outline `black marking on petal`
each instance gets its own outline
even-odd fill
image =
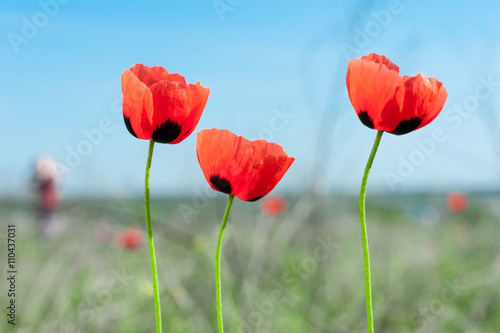
[[[366,111],[360,111],[358,115],[359,118],[362,123],[366,126],[372,129],[374,129],[374,125],[373,121],[368,114],[368,112]]]
[[[422,121],[423,120],[417,117],[415,117],[408,120],[405,120],[401,121],[391,133],[397,135],[401,135],[406,134],[414,130],[419,127]]]
[[[130,118],[129,118],[125,116],[123,116],[126,127],[131,134],[135,137],[137,138],[137,136],[134,131],[131,124]]]
[[[160,143],[169,143],[173,141],[178,138],[180,134],[182,129],[180,125],[169,120],[159,126],[157,126],[153,133],[152,137],[153,141]]]
[[[253,202],[258,200],[262,198],[264,196],[259,196],[255,198],[247,201],[252,202]]]
[[[219,175],[214,175],[210,177],[210,181],[214,188],[219,191],[227,194],[231,194],[232,190],[231,184],[230,183],[228,179],[224,178]]]

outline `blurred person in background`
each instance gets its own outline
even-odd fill
[[[56,162],[52,158],[44,156],[37,159],[35,166],[35,171],[32,183],[32,188],[37,197],[37,224],[40,236],[52,238],[60,235],[64,230],[64,225],[58,217],[58,213],[61,205],[61,195],[58,187],[59,183],[59,173]]]

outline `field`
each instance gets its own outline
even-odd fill
[[[349,333],[366,332],[363,264],[356,197],[291,197],[288,212],[272,219],[261,215],[258,204],[235,200],[224,237],[222,266],[223,282],[223,306],[226,332]],[[367,196],[367,214],[373,278],[375,331],[392,333],[419,332],[500,333],[500,196],[490,194],[470,195],[470,208],[462,214],[449,213],[443,195]],[[75,332],[125,333],[155,332],[154,310],[147,243],[135,250],[123,250],[110,237],[115,232],[136,224],[145,232],[142,199],[83,199],[66,201],[59,218],[66,223],[66,232],[57,239],[38,238],[32,202],[4,201],[0,203],[0,217],[4,229],[9,224],[16,225],[16,332],[36,333]],[[153,227],[158,260],[164,332],[216,332],[214,269],[215,243],[225,205],[225,197],[219,196],[208,203],[193,203],[192,199],[154,199],[152,203]],[[6,232],[1,231],[1,238],[2,276],[6,276]],[[3,313],[7,312],[6,281],[3,277],[0,287]],[[3,314],[0,331],[5,332],[12,328]]]

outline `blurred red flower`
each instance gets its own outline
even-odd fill
[[[459,213],[463,212],[467,209],[469,205],[469,201],[466,195],[460,192],[450,192],[446,197],[446,203],[447,207],[451,212],[455,213]]]
[[[201,86],[200,82],[193,84],[187,84],[185,78],[179,74],[170,74],[161,66],[149,67],[138,63],[128,70],[124,70],[121,78],[123,97],[122,107],[125,124],[130,133],[139,139],[150,140],[161,143],[175,144],[181,142],[193,132],[198,123],[207,102],[210,90]]]
[[[373,53],[357,59],[351,59],[348,65],[346,80],[347,88],[350,100],[361,122],[366,126],[372,129],[384,131],[398,135],[405,134],[425,126],[437,117],[443,107],[447,97],[447,92],[442,83],[434,77],[428,78],[420,73],[415,76],[399,75],[399,67],[384,56]]]
[[[141,247],[143,243],[143,233],[141,229],[137,227],[130,227],[116,234],[115,239],[117,246],[123,249],[135,249]]]
[[[236,135],[227,130],[211,129],[205,129],[198,132],[196,148],[199,164],[208,183],[214,190],[233,195],[244,201],[256,201],[270,192],[282,178],[295,159],[288,156],[280,145],[262,140],[251,141]]]
[[[261,212],[265,215],[270,217],[279,216],[286,212],[286,211],[288,207],[288,203],[286,199],[282,197],[266,197],[261,201],[260,208]]]

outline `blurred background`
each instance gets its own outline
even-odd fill
[[[375,323],[379,332],[499,332],[500,293],[496,287],[500,278],[500,192],[500,116],[496,113],[500,99],[499,29],[496,23],[500,4],[494,1],[459,3],[403,0],[282,2],[232,0],[117,2],[44,0],[1,3],[0,75],[0,219],[5,229],[0,232],[2,258],[6,258],[7,225],[16,225],[18,265],[17,332],[151,332],[155,329],[142,197],[148,142],[131,137],[124,125],[121,110],[121,73],[135,64],[158,65],[212,90],[198,128],[224,128],[250,139],[262,138],[282,145],[295,162],[268,199],[253,203],[235,201],[225,237],[223,268],[223,292],[227,332],[366,332],[362,251],[359,233],[357,198],[361,178],[376,132],[361,125],[348,99],[345,81],[348,60],[373,52],[385,55],[400,67],[401,74],[435,76],[448,90],[448,99],[440,116],[428,126],[404,136],[384,135],[368,183],[368,228],[372,253]],[[194,134],[178,145],[156,145],[151,175],[152,213],[160,271],[165,332],[216,332],[214,273],[215,242],[227,198],[209,189],[196,159]],[[4,319],[0,325],[1,330],[11,328]],[[1,299],[7,301],[3,280]]]

